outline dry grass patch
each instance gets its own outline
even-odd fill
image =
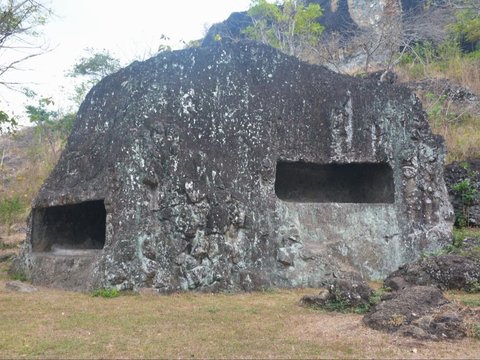
[[[422,342],[396,337],[366,328],[361,322],[361,315],[329,313],[298,307],[298,300],[303,295],[317,290],[285,290],[240,294],[206,294],[188,293],[164,296],[146,294],[126,296],[111,299],[95,298],[89,295],[41,288],[39,292],[31,294],[12,293],[4,290],[5,281],[0,281],[0,306],[2,317],[0,324],[0,357],[55,358],[269,358],[378,358],[443,357],[476,358],[480,352],[480,342],[472,339],[446,343]]]
[[[438,116],[436,119],[431,117],[430,122],[433,133],[441,135],[445,140],[448,150],[447,159],[447,163],[455,161],[461,161],[468,158],[475,158],[480,157],[480,116],[467,116],[463,118],[451,120],[448,116]]]
[[[450,300],[455,302],[464,306],[468,306],[468,307],[480,310],[480,293],[467,293],[463,291],[450,291],[446,293],[446,297]]]

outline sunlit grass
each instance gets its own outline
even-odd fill
[[[36,293],[26,294],[7,292],[0,281],[0,310],[2,315],[0,325],[0,358],[228,358],[398,358],[413,357],[454,357],[459,350],[462,357],[472,357],[480,351],[480,342],[470,339],[454,344],[425,343],[420,353],[412,354],[408,339],[399,339],[363,326],[360,315],[331,313],[300,307],[298,302],[302,295],[316,293],[315,289],[283,290],[234,294],[212,294],[186,293],[163,296],[148,294],[110,298],[93,297],[89,294],[43,289]]]

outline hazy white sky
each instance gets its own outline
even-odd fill
[[[84,48],[107,49],[125,65],[134,59],[143,58],[157,49],[161,42],[160,38],[162,34],[168,36],[175,45],[182,40],[187,41],[203,37],[206,26],[225,20],[231,12],[247,10],[251,0],[78,0],[47,0],[55,14],[44,28],[44,37],[52,51],[23,64],[23,68],[29,70],[10,74],[11,79],[20,80],[43,96],[52,97],[61,106],[65,101],[69,85],[64,75],[80,57],[85,55]],[[19,114],[26,100],[21,96],[0,88],[0,105],[2,109],[9,109]]]

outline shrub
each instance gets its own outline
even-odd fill
[[[26,275],[24,273],[20,273],[14,273],[10,275],[10,277],[12,280],[24,282],[28,280]]]
[[[11,249],[17,247],[17,244],[10,243],[6,243],[0,240],[0,250],[4,250]]]
[[[118,289],[114,288],[99,288],[101,289],[97,289],[92,292],[92,296],[95,297],[112,298],[120,296],[120,292]]]
[[[460,197],[461,204],[462,208],[462,214],[457,215],[456,224],[461,227],[469,226],[469,222],[470,208],[478,197],[478,191],[475,184],[475,173],[471,172],[468,175],[468,177],[458,182],[451,187]]]
[[[2,224],[6,226],[7,230],[7,234],[10,235],[11,233],[11,227],[17,219],[25,210],[25,206],[21,200],[19,196],[12,196],[14,197],[0,199],[0,220]]]
[[[381,288],[373,292],[369,299],[368,303],[361,303],[355,306],[352,306],[349,300],[337,295],[327,301],[321,308],[328,311],[340,312],[344,313],[353,312],[357,314],[364,314],[369,311],[369,309],[379,303],[383,294],[390,290],[386,288]]]

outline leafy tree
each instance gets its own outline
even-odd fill
[[[458,36],[472,43],[476,43],[480,41],[480,12],[473,9],[465,9],[457,11],[456,16],[457,21],[450,26],[451,30]]]
[[[3,131],[8,133],[14,131],[15,128],[18,124],[16,118],[10,116],[5,112],[1,110],[0,111],[0,135]]]
[[[119,70],[120,68],[120,64],[119,60],[115,58],[106,50],[100,51],[92,49],[87,49],[90,55],[80,58],[67,75],[73,78],[81,79],[81,81],[75,88],[75,94],[73,99],[77,105],[80,105],[88,91],[103,78]]]
[[[71,130],[76,114],[71,112],[65,114],[55,109],[55,104],[51,98],[37,98],[37,105],[30,105],[26,106],[26,113],[28,114],[30,122],[35,126],[35,130],[36,140],[39,146],[41,146],[49,163],[53,165],[56,161]]]
[[[394,7],[384,12],[382,16],[367,26],[359,26],[347,28],[339,33],[324,34],[319,45],[315,50],[320,62],[338,71],[353,71],[350,67],[345,65],[354,63],[362,66],[364,73],[379,67],[389,70],[407,57],[415,58],[423,64],[430,56],[423,57],[419,50],[427,56],[430,49],[445,41],[449,37],[445,28],[452,18],[451,12],[444,7],[430,5],[429,9],[416,14],[410,13],[402,15],[400,7]],[[416,45],[421,43],[421,48]]]
[[[17,217],[23,212],[25,211],[25,206],[21,201],[20,197],[16,196],[0,198],[0,222],[7,227],[7,235],[10,235],[12,226]]]
[[[71,74],[74,77],[81,76],[85,76],[89,77],[98,82],[100,80],[104,77],[118,70],[120,66],[120,64],[118,60],[112,57],[108,51],[99,52],[89,49],[90,55],[86,57],[81,58],[73,67]]]
[[[271,45],[290,55],[298,56],[305,48],[316,45],[324,28],[317,20],[323,14],[320,5],[311,3],[307,5],[301,0],[286,0],[270,3],[265,0],[254,0],[248,13],[252,20],[253,24],[245,29],[245,34],[252,39]]]
[[[33,57],[41,55],[44,51],[41,46],[37,44],[35,40],[39,35],[39,28],[44,25],[51,13],[40,1],[32,0],[0,0],[0,52],[4,55],[0,64],[0,84],[9,87],[13,87],[18,84],[4,80],[3,77],[9,71],[18,69],[18,65],[22,62]]]
[[[20,83],[6,79],[5,75],[11,71],[18,70],[20,64],[29,59],[43,54],[45,50],[42,46],[38,44],[38,39],[40,34],[39,29],[44,25],[52,12],[40,1],[36,0],[0,0],[0,85],[4,86],[10,89],[18,90]],[[15,118],[0,110],[0,133],[12,130],[17,124]]]

